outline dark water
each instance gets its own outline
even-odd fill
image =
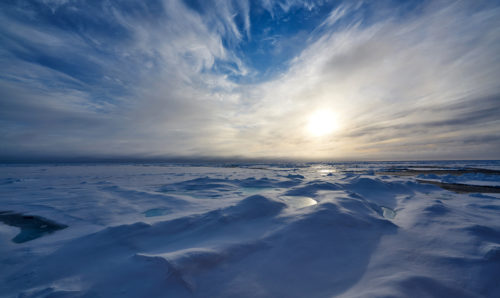
[[[12,239],[13,242],[18,243],[23,243],[32,240],[36,239],[43,236],[54,232],[58,230],[64,229],[68,226],[61,224],[57,223],[39,216],[25,215],[19,213],[15,213],[8,211],[0,211],[0,221],[7,225],[17,227],[22,230]]]

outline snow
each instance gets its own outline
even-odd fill
[[[0,221],[0,297],[357,297],[500,297],[500,193],[455,193],[430,184],[419,183],[417,179],[453,183],[498,186],[500,174],[468,173],[461,175],[434,175],[431,168],[446,169],[481,168],[500,169],[499,162],[454,161],[450,162],[271,164],[82,164],[0,165],[0,212],[10,212],[9,220]],[[20,243],[14,241],[24,227],[43,229],[43,233]],[[399,176],[386,171],[411,168],[431,173]],[[44,222],[62,228],[45,231]],[[22,215],[31,217],[32,221],[22,222]]]
[[[470,174],[465,174],[457,176],[455,175],[443,175],[427,174],[419,175],[418,177],[423,179],[430,180],[438,181],[444,183],[453,183],[473,185],[490,186],[500,186],[500,175],[490,175],[479,173],[472,173]]]

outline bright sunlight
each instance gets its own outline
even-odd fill
[[[330,134],[335,131],[338,127],[337,119],[335,115],[332,111],[328,110],[318,110],[312,114],[309,118],[307,127],[308,131],[312,136],[319,137],[324,136]]]

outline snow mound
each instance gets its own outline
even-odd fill
[[[264,216],[270,216],[278,214],[282,209],[286,207],[286,204],[276,201],[270,199],[260,195],[255,195],[246,198],[242,200],[236,205],[225,209],[227,213],[235,217],[248,219],[253,218]]]

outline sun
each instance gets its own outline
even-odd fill
[[[323,110],[318,110],[311,114],[308,120],[307,130],[309,134],[315,137],[319,137],[328,135],[332,133],[337,130],[338,126],[337,120],[335,114],[331,110],[321,109]]]

